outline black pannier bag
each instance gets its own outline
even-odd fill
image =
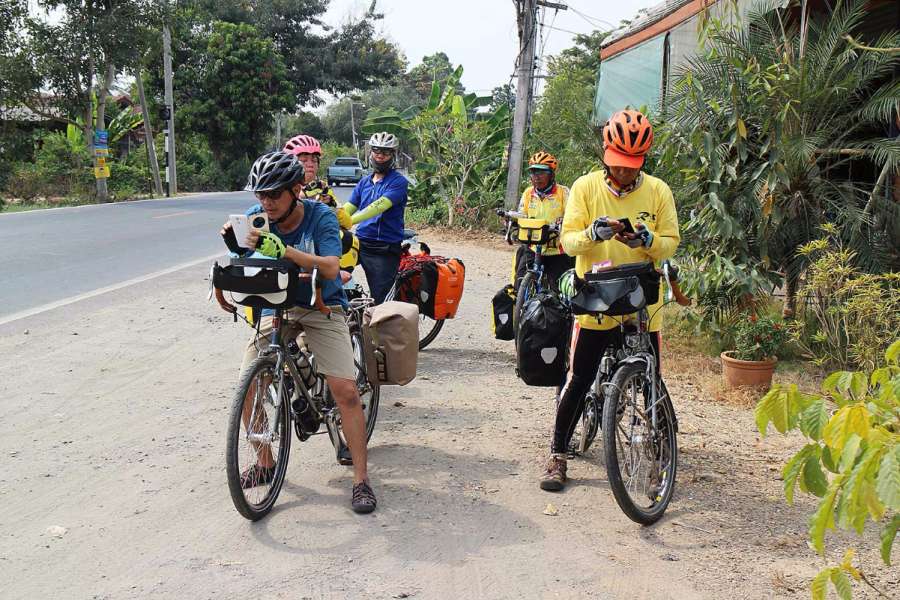
[[[638,263],[624,265],[594,273],[586,273],[584,280],[576,283],[577,292],[571,301],[573,314],[601,314],[609,316],[620,316],[634,313],[649,305],[655,304],[659,300],[660,286],[660,277],[652,263]]]
[[[214,287],[231,293],[233,301],[239,304],[256,308],[289,308],[299,304],[299,268],[292,262],[280,259],[233,258],[228,266],[214,265],[212,272],[212,282]]]
[[[502,340],[513,340],[515,336],[513,328],[512,318],[515,302],[515,293],[512,285],[508,284],[493,296],[492,301],[492,329],[495,339]]]
[[[567,354],[572,326],[571,314],[553,294],[542,293],[527,302],[522,314],[516,338],[517,364],[516,371],[518,376],[527,386],[558,386],[564,382],[568,363]]]

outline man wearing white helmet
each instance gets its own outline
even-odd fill
[[[405,223],[404,213],[407,202],[408,180],[394,168],[399,141],[392,133],[380,132],[371,136],[369,143],[370,150],[369,159],[374,171],[361,180],[354,189],[349,200],[343,207],[351,216],[353,224],[359,224],[355,232],[360,241],[359,262],[365,273],[371,294],[377,304],[383,302],[392,285],[398,271]]]

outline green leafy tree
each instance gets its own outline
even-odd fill
[[[551,58],[549,62],[547,86],[538,104],[533,123],[532,134],[528,141],[528,153],[542,149],[554,154],[561,164],[556,179],[569,186],[578,177],[600,167],[602,155],[602,142],[599,131],[591,125],[591,118],[596,81],[596,61],[591,57],[599,54],[599,45],[608,32],[595,32],[590,35],[576,36],[576,45]]]
[[[452,80],[455,94],[464,93],[464,88],[458,79],[454,79],[453,75],[456,69],[450,61],[448,56],[443,52],[437,53],[423,57],[421,63],[412,68],[402,78],[412,87],[422,100],[426,100],[430,97],[434,81],[441,87]]]
[[[176,88],[180,89],[185,101],[177,113],[188,131],[202,131],[214,156],[223,166],[235,170],[230,185],[238,185],[246,175],[245,168],[265,147],[267,138],[273,126],[273,116],[277,111],[291,109],[294,104],[293,88],[287,77],[286,69],[271,40],[265,38],[251,25],[216,22],[206,38],[205,50],[180,66],[176,73]]]
[[[823,381],[821,394],[803,394],[795,386],[776,386],[761,399],[755,410],[756,424],[764,436],[770,423],[781,433],[798,430],[807,438],[807,444],[783,467],[782,474],[787,502],[792,505],[796,488],[821,498],[809,524],[809,536],[815,551],[824,556],[826,532],[838,528],[852,530],[861,536],[869,520],[881,526],[881,557],[885,565],[892,565],[891,553],[900,523],[900,339],[889,347],[885,355],[885,365],[869,373],[842,371],[833,373]],[[852,596],[851,579],[872,585],[862,569],[853,566],[854,550],[848,549],[841,564],[823,569],[810,584],[813,600],[824,600],[830,582],[842,600]]]
[[[14,51],[6,62],[2,87],[11,101],[49,119],[81,127],[87,144],[92,145],[93,130],[106,127],[106,102],[115,79],[123,69],[137,61],[148,38],[149,30],[159,20],[156,4],[147,0],[88,1],[76,0],[44,0],[39,6],[55,14],[52,20],[41,14],[24,18],[24,31],[16,38]],[[107,200],[106,179],[98,179],[97,184],[97,199],[102,202]]]
[[[314,113],[307,111],[300,111],[289,116],[285,125],[285,138],[289,138],[301,134],[310,135],[320,140],[325,139],[325,129],[320,117]]]
[[[706,323],[726,322],[739,309],[783,283],[786,289],[785,314],[794,313],[797,284],[810,259],[798,249],[818,237],[820,225],[831,221],[854,254],[857,266],[871,271],[898,265],[900,241],[891,237],[891,228],[898,216],[897,207],[877,195],[871,185],[850,172],[870,164],[895,168],[900,162],[900,140],[884,137],[885,127],[900,110],[900,80],[891,78],[900,64],[898,54],[859,51],[843,38],[861,27],[867,10],[862,0],[844,0],[828,13],[810,18],[805,33],[785,9],[751,13],[748,23],[740,27],[711,21],[706,34],[706,53],[689,61],[682,70],[666,108],[669,126],[659,129],[656,163],[675,190],[683,223],[683,250],[689,262],[687,286],[699,296]],[[900,32],[893,31],[871,42],[877,48],[898,46]]]
[[[473,94],[462,95],[457,93],[463,69],[458,67],[442,86],[433,80],[428,102],[422,110],[412,107],[403,112],[369,118],[362,127],[365,133],[386,130],[413,140],[416,155],[415,176],[417,182],[410,194],[414,204],[420,207],[427,207],[437,202],[443,205],[443,212],[447,215],[448,225],[453,226],[460,219],[471,224],[485,217],[502,199],[502,172],[500,158],[509,134],[509,111],[504,106],[487,119],[474,119],[470,117],[478,108],[489,105],[491,98]]]

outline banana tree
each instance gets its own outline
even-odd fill
[[[509,111],[505,105],[485,119],[476,110],[490,104],[491,97],[457,93],[456,89],[463,72],[460,65],[446,81],[443,90],[437,82],[433,82],[429,99],[424,108],[411,107],[403,112],[372,117],[363,123],[363,131],[368,134],[378,131],[389,131],[415,141],[416,166],[415,171],[417,182],[412,195],[427,206],[437,200],[444,203],[448,217],[448,225],[454,225],[457,214],[478,214],[489,201],[501,182],[496,175],[509,132]]]

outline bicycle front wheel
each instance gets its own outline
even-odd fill
[[[257,358],[243,375],[234,398],[227,432],[226,453],[226,471],[229,489],[235,507],[242,516],[253,521],[259,520],[271,511],[280,492],[286,472],[291,442],[290,426],[291,420],[289,403],[283,383],[284,374],[275,371],[276,359],[273,355]]]
[[[528,271],[523,277],[516,294],[516,299],[513,314],[513,332],[517,334],[523,311],[528,301],[536,296],[538,292],[538,282],[534,272]]]
[[[366,426],[367,442],[373,434],[378,412],[380,397],[380,386],[373,384],[368,380],[364,352],[364,347],[361,332],[357,330],[351,330],[351,340],[353,352],[357,388],[362,406]],[[342,442],[346,442],[341,432]]]
[[[655,408],[655,424],[650,404],[651,391],[643,363],[626,363],[617,370],[607,388],[602,414],[602,427],[608,479],[618,505],[631,520],[644,525],[652,524],[662,517],[673,495],[677,462],[677,447],[674,410],[664,387],[660,385],[660,396]]]

